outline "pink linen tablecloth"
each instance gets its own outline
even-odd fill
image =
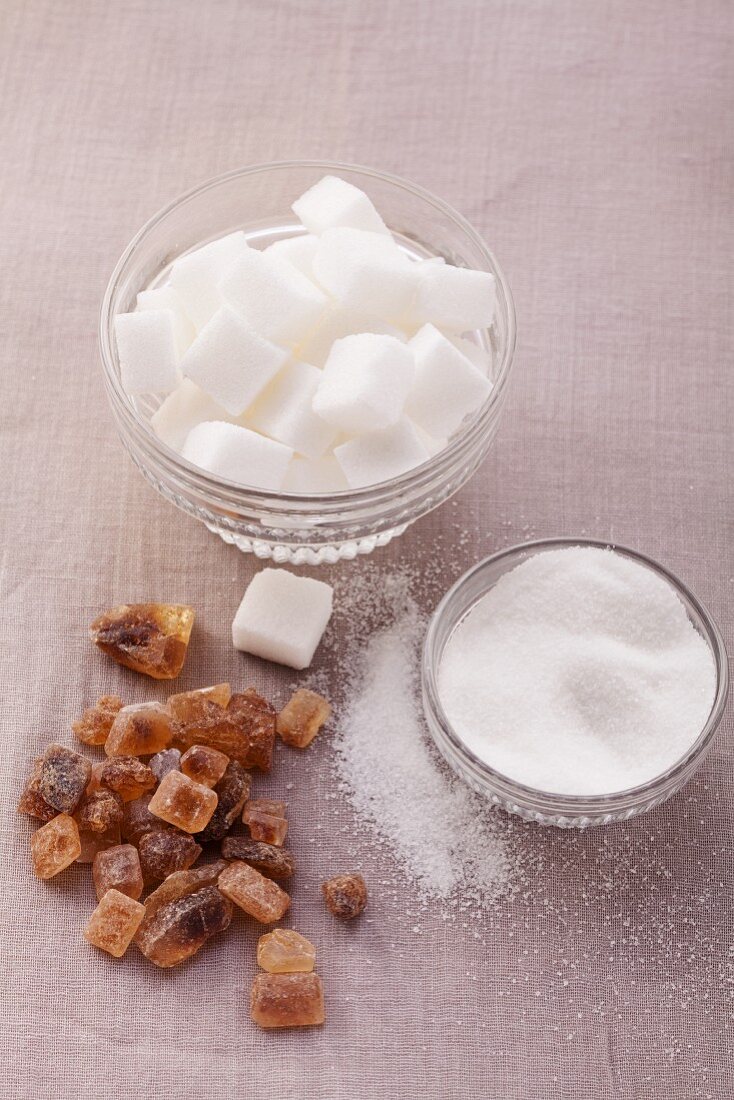
[[[39,884],[28,867],[29,824],[13,810],[29,761],[51,738],[70,741],[70,721],[103,690],[154,699],[158,688],[100,658],[86,640],[86,625],[103,605],[137,599],[186,600],[200,615],[181,688],[229,678],[282,698],[292,677],[231,650],[229,621],[257,565],[155,496],[123,454],[106,408],[96,344],[97,310],[110,269],[133,232],[156,208],[202,179],[250,163],[302,157],[350,160],[405,175],[445,198],[471,219],[504,264],[516,297],[519,327],[516,374],[504,424],[488,462],[456,499],[371,558],[374,569],[423,568],[439,553],[445,586],[481,555],[523,538],[583,533],[632,545],[668,564],[708,604],[734,648],[734,564],[732,560],[732,6],[724,2],[492,0],[253,0],[1,1],[0,5],[0,307],[2,776],[0,941],[2,948],[0,1095],[7,1098],[214,1097],[568,1100],[730,1098],[734,1093],[732,1054],[732,725],[729,717],[700,775],[670,803],[636,822],[579,835],[509,824],[528,861],[517,891],[474,921],[425,910],[418,932],[379,896],[384,863],[342,802],[335,833],[320,809],[331,786],[328,737],[305,758],[280,752],[271,790],[292,782],[293,844],[301,865],[293,905],[319,948],[330,1017],[320,1032],[261,1033],[250,1024],[247,1005],[256,932],[243,922],[180,971],[157,972],[134,950],[121,964],[89,948],[80,933],[94,902],[87,868]],[[373,885],[368,923],[336,928],[315,893],[321,875],[358,861]],[[363,561],[317,574],[328,579],[368,567]]]

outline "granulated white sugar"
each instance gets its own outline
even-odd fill
[[[607,549],[569,548],[539,553],[504,575],[459,624],[445,648],[439,673],[439,693],[444,710],[459,737],[478,756],[503,774],[532,787],[563,794],[588,795],[609,793],[645,783],[674,765],[689,749],[705,725],[715,694],[715,666],[709,647],[690,622],[684,606],[670,584],[644,565]]]

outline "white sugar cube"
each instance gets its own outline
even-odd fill
[[[242,485],[274,491],[281,489],[293,453],[292,449],[236,424],[218,421],[208,421],[193,428],[187,437],[182,453],[186,460],[219,477]]]
[[[449,334],[448,337],[451,342],[481,373],[487,377],[491,375],[492,360],[491,351],[488,350],[469,339]]]
[[[309,666],[331,616],[333,604],[333,590],[331,586],[315,579],[297,576],[283,569],[264,569],[253,578],[236,613],[232,626],[232,637],[235,648],[299,670]]]
[[[289,466],[282,489],[283,493],[304,494],[327,494],[348,489],[348,483],[336,459],[331,454],[313,459],[295,457]]]
[[[336,302],[331,302],[316,327],[297,348],[298,357],[318,367],[323,367],[336,340],[355,334],[370,333],[377,335],[390,335],[405,342],[405,335],[395,326],[378,318],[371,318],[354,310],[347,308]]]
[[[318,243],[318,238],[311,234],[301,234],[276,241],[264,249],[264,254],[285,260],[290,263],[309,278],[313,277],[312,265],[313,259]]]
[[[184,444],[189,433],[197,424],[207,421],[221,420],[226,422],[230,419],[226,411],[189,379],[185,377],[173,392],[167,396],[151,418],[151,425],[160,439],[174,450],[180,451]]]
[[[317,235],[330,228],[339,227],[349,227],[389,235],[389,231],[370,199],[362,190],[338,177],[327,175],[307,191],[292,205],[292,209],[305,227],[312,233]]]
[[[179,358],[183,355],[195,337],[196,331],[193,324],[187,315],[180,297],[170,284],[150,290],[142,291],[137,295],[136,306],[138,311],[169,309],[174,313],[174,324],[177,352]]]
[[[410,260],[391,238],[379,234],[351,228],[327,229],[321,236],[313,260],[313,272],[320,285],[343,304],[363,313],[389,320],[402,317],[409,308],[416,292],[419,265]]]
[[[327,304],[326,296],[314,283],[288,261],[270,253],[249,249],[236,260],[219,283],[219,290],[224,300],[234,309],[238,310],[250,326],[262,336],[276,343],[298,342],[317,323]]]
[[[149,310],[144,312],[116,315],[114,324],[122,387],[130,395],[170,393],[181,379],[176,345],[175,316],[171,310]]]
[[[271,343],[255,332],[238,313],[224,305],[213,316],[201,331],[181,361],[181,371],[208,394],[232,416],[238,416],[246,410],[284,364],[287,359],[287,352]]]
[[[302,456],[317,458],[324,454],[333,443],[337,435],[337,430],[319,417],[312,409],[312,402],[322,374],[317,368],[302,362],[290,361],[282,369],[256,401],[247,414],[247,424],[255,430],[291,447]]]
[[[400,417],[413,380],[414,366],[412,355],[407,345],[393,337],[369,334],[351,335],[335,342],[322,372],[313,402],[313,411],[335,427],[349,433],[361,433],[384,429],[396,423]]]
[[[492,387],[487,378],[441,333],[431,324],[424,326],[409,343],[415,357],[415,380],[405,406],[406,414],[435,439],[446,439],[458,428],[465,416],[476,410],[488,397]]]
[[[419,274],[415,298],[409,310],[417,322],[429,322],[441,328],[458,333],[490,326],[494,313],[496,290],[494,277],[491,273],[456,267],[452,265],[424,262],[415,266]]]
[[[198,331],[206,324],[222,304],[217,285],[223,274],[238,257],[248,250],[247,238],[241,230],[211,242],[176,260],[171,270],[170,283],[180,297],[188,314]]]
[[[419,437],[415,428],[405,417],[395,425],[385,430],[356,437],[334,448],[334,454],[351,488],[360,488],[383,482],[399,476],[428,460],[430,456],[426,447]]]

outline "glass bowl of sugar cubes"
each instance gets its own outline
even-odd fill
[[[238,549],[280,562],[315,565],[354,557],[384,545],[460,489],[481,464],[497,431],[505,401],[515,345],[514,307],[508,284],[491,252],[465,218],[418,186],[370,169],[318,161],[263,165],[229,173],[188,192],[152,218],[132,240],[113,273],[102,304],[100,338],[107,393],[121,438],[138,469],[162,495]]]

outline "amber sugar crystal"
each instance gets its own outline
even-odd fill
[[[321,1025],[325,1019],[323,985],[320,977],[314,973],[301,973],[281,974],[261,973],[256,975],[251,994],[251,1017],[255,1023],[264,1028],[277,1028]]]
[[[80,831],[101,834],[109,832],[112,828],[121,824],[123,812],[123,803],[119,795],[110,790],[101,788],[85,794],[75,815]]]
[[[294,861],[291,853],[283,848],[272,845],[245,837],[224,837],[221,846],[222,856],[228,860],[238,860],[248,863],[264,874],[276,879],[286,879],[293,875],[295,868]]]
[[[190,779],[181,772],[171,771],[164,778],[153,795],[148,805],[149,812],[180,829],[189,833],[196,833],[204,829],[210,820],[217,806],[218,797],[216,792]]]
[[[139,854],[132,844],[121,844],[99,852],[95,856],[93,862],[93,881],[98,900],[101,900],[108,891],[113,889],[135,900],[141,897],[144,885]]]
[[[166,905],[185,896],[196,892],[208,886],[214,886],[226,864],[220,860],[209,864],[173,873],[167,877],[157,889],[151,892],[145,901],[146,915],[137,935],[142,935],[157,912]]]
[[[117,793],[124,802],[132,801],[155,787],[157,781],[152,769],[133,756],[114,756],[105,763],[100,775],[100,783],[104,786]]]
[[[146,882],[160,882],[173,873],[185,870],[192,866],[203,850],[201,846],[188,834],[171,829],[165,829],[145,834],[140,839],[138,849],[143,876]]]
[[[87,758],[60,744],[50,744],[42,760],[38,781],[38,791],[46,802],[60,813],[72,814],[82,799],[91,775],[91,763]]]
[[[116,889],[110,889],[103,896],[91,917],[84,934],[90,943],[115,957],[121,957],[125,953],[137,930],[145,913],[145,907],[137,901]]]
[[[217,713],[211,706],[223,709],[228,706],[231,696],[231,687],[229,683],[223,683],[179,694],[171,695],[168,700],[168,706],[175,720],[182,723],[191,723],[195,721]]]
[[[66,814],[59,814],[36,831],[31,839],[31,853],[35,874],[42,879],[49,879],[62,871],[77,859],[81,851],[78,826],[73,818]]]
[[[257,949],[257,961],[259,966],[269,973],[306,973],[314,970],[316,957],[316,950],[309,940],[293,929],[276,929],[259,937]]]
[[[266,799],[255,799],[245,803],[242,818],[243,822],[248,825],[252,839],[276,846],[281,847],[285,841],[288,829],[288,823],[285,817],[285,803]]]
[[[138,931],[136,942],[142,953],[156,965],[163,968],[175,966],[194,955],[211,936],[226,929],[231,922],[232,905],[215,886],[208,886],[193,893],[186,894],[161,906],[149,920]]]
[[[157,702],[151,702],[133,705],[122,708],[114,720],[112,728],[105,744],[105,751],[108,756],[146,756],[155,754],[169,747],[174,737],[174,725],[170,714],[165,706]]]
[[[90,626],[90,638],[102,651],[124,666],[156,679],[173,679],[180,673],[185,659],[194,619],[194,610],[187,605],[148,604],[122,605],[101,614]]]
[[[261,923],[271,923],[281,919],[291,904],[289,895],[274,882],[246,863],[237,860],[229,864],[219,877],[218,887],[230,900]]]
[[[148,766],[153,773],[159,783],[169,771],[179,770],[181,755],[181,751],[175,748],[171,748],[159,752],[149,759]]]
[[[198,837],[201,842],[215,841],[223,838],[237,819],[249,794],[251,781],[250,775],[239,762],[232,760],[228,765],[224,775],[214,789],[218,799],[218,804],[208,824]]]
[[[276,729],[282,740],[290,746],[302,749],[310,744],[331,715],[331,707],[328,701],[317,693],[307,689],[298,689],[277,716]]]
[[[270,771],[275,735],[275,711],[265,699],[251,688],[245,692],[232,695],[227,708],[223,709],[217,703],[207,702],[199,714],[188,720],[180,721],[176,743],[185,749],[197,744],[209,746],[218,750],[247,768],[258,768],[264,771]]]
[[[193,780],[207,787],[214,787],[225,773],[229,760],[225,754],[216,749],[202,745],[193,745],[181,757],[180,768],[181,772]]]
[[[104,744],[108,736],[115,717],[123,705],[121,698],[115,695],[100,697],[94,707],[87,708],[80,719],[72,724],[72,729],[78,740],[88,745],[98,746]]]
[[[355,873],[337,875],[324,882],[321,888],[328,908],[334,915],[344,919],[352,919],[359,915],[364,909],[367,903],[367,890],[365,882],[361,874]]]
[[[57,815],[57,810],[48,804],[39,792],[39,784],[43,760],[41,756],[34,761],[33,769],[19,800],[16,812],[30,816],[44,822],[48,822]]]

